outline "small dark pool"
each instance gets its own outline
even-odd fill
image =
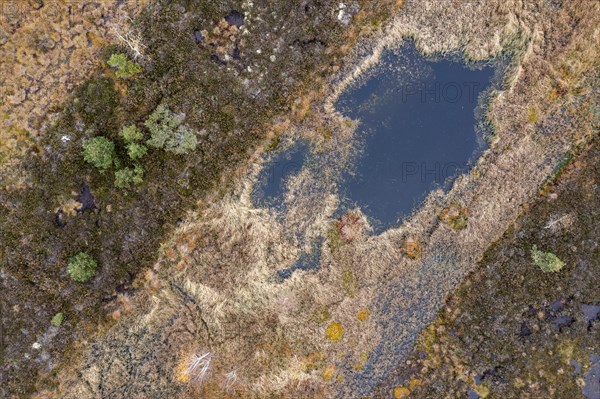
[[[304,141],[296,144],[290,149],[271,154],[259,178],[259,182],[254,191],[254,200],[260,205],[265,205],[273,207],[281,207],[283,203],[285,190],[287,179],[295,175],[300,172],[307,156],[308,150],[308,146]]]
[[[358,204],[372,221],[377,231],[397,224],[400,219],[410,214],[433,188],[447,184],[449,179],[468,169],[470,162],[474,161],[486,146],[478,130],[477,108],[483,94],[490,86],[495,70],[490,67],[470,68],[457,60],[427,60],[420,55],[411,42],[406,42],[397,53],[387,52],[363,83],[349,89],[339,99],[337,107],[344,115],[360,121],[361,147],[355,163],[355,169],[344,174],[341,186],[347,208]]]

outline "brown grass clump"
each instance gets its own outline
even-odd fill
[[[407,256],[412,259],[418,259],[422,257],[423,247],[420,238],[415,236],[415,237],[412,236],[407,238],[404,242],[404,250]]]
[[[467,225],[468,216],[467,209],[458,203],[454,202],[447,207],[442,210],[439,215],[440,220],[441,220],[450,226],[453,230],[458,231],[465,229]]]

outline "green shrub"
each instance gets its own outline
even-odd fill
[[[196,149],[198,142],[197,137],[199,133],[195,130],[185,125],[182,125],[183,117],[176,115],[163,105],[159,105],[144,124],[149,129],[151,138],[147,141],[147,145],[158,148],[163,148],[167,151],[177,154],[185,154]]]
[[[536,266],[540,268],[544,272],[556,272],[560,270],[565,266],[564,262],[559,259],[556,255],[550,252],[545,252],[538,250],[536,245],[533,245],[531,251],[531,256],[533,261]]]
[[[95,275],[97,267],[97,261],[85,252],[81,252],[70,259],[67,268],[67,274],[75,281],[80,282],[84,282],[88,280]]]
[[[119,134],[120,137],[128,144],[141,141],[144,137],[142,131],[139,129],[134,125],[130,125],[128,126],[124,126],[121,130]]]
[[[125,168],[115,172],[115,183],[114,183],[117,188],[126,189],[130,188],[131,184],[138,185],[143,183],[143,176],[144,172],[142,167],[138,165],[133,168]]]
[[[128,152],[128,154],[131,159],[134,160],[138,159],[142,157],[146,154],[148,149],[145,145],[136,143],[131,143],[127,146]]]
[[[121,53],[116,53],[111,55],[110,59],[107,61],[108,65],[116,69],[117,69],[116,74],[119,78],[127,79],[138,73],[142,71],[141,67],[136,63],[129,60],[125,54]]]
[[[92,164],[99,169],[108,169],[112,166],[115,155],[115,146],[113,142],[105,137],[99,136],[85,141],[83,145],[83,154],[84,160]]]
[[[197,137],[197,132],[187,126],[181,125],[183,126],[179,126],[172,136],[167,142],[166,145],[165,150],[172,152],[176,154],[185,154],[189,152],[194,150],[197,146],[198,142]]]
[[[61,325],[64,320],[64,314],[61,312],[58,313],[57,312],[51,320],[51,323],[52,325],[57,327]]]

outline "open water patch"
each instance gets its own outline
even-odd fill
[[[361,81],[350,87],[340,97],[335,107],[346,116],[359,121],[358,154],[353,167],[343,174],[340,190],[343,194],[345,207],[359,206],[369,218],[377,231],[396,225],[422,202],[430,191],[438,187],[447,189],[454,178],[468,170],[485,148],[484,125],[481,115],[481,107],[494,79],[495,69],[488,65],[467,65],[457,56],[443,59],[425,58],[416,49],[412,42],[406,42],[396,51],[385,51],[381,60]]]

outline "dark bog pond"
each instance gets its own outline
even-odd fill
[[[376,231],[395,225],[398,221],[412,212],[433,188],[438,186],[447,187],[452,178],[467,170],[480,154],[486,145],[482,135],[478,106],[483,100],[482,96],[490,86],[494,75],[494,68],[487,66],[467,66],[458,59],[426,59],[420,55],[411,42],[407,42],[398,51],[385,53],[380,62],[363,81],[346,90],[340,98],[336,106],[344,115],[360,121],[359,130],[359,153],[356,157],[353,170],[344,172],[341,186],[345,207],[359,206],[372,221]]]
[[[305,142],[295,143],[293,147],[285,151],[278,151],[269,155],[258,182],[257,186],[254,191],[254,200],[261,205],[279,207],[282,205],[287,179],[299,173],[305,162],[308,151],[308,146]]]

